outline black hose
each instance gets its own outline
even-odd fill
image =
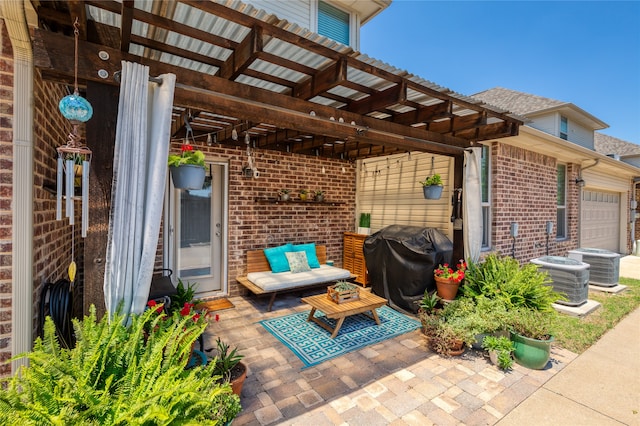
[[[68,349],[75,345],[75,341],[71,319],[72,315],[72,285],[67,279],[61,279],[53,283],[46,283],[42,291],[40,303],[40,337],[43,335],[45,316],[50,316],[56,327],[56,331],[60,344]]]

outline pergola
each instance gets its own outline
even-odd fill
[[[149,65],[151,76],[171,72],[177,75],[172,137],[185,135],[184,118],[188,117],[196,137],[210,137],[218,144],[241,146],[245,140],[231,136],[248,134],[255,148],[259,148],[350,160],[410,151],[425,151],[460,158],[463,149],[479,141],[517,135],[521,121],[507,112],[462,95],[368,57],[347,47],[241,3],[185,0],[156,2],[78,0],[74,1],[32,1],[40,22],[34,34],[34,62],[47,80],[71,82],[74,74],[73,23],[77,17],[80,32],[78,74],[81,84],[91,87],[93,82],[116,86],[121,59]]]

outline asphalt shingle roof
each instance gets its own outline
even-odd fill
[[[598,132],[594,132],[594,145],[595,151],[605,155],[616,154],[623,156],[628,155],[640,155],[640,145],[629,142],[610,136]]]
[[[509,89],[497,87],[473,95],[471,96],[486,103],[512,112],[516,114],[525,116],[529,114],[565,105],[569,105],[570,103],[539,96],[516,91]]]

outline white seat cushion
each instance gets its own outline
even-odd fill
[[[257,286],[266,291],[274,291],[297,287],[317,283],[329,282],[349,278],[351,273],[347,270],[323,264],[319,268],[315,268],[310,271],[296,273],[286,272],[274,273],[270,271],[260,272],[255,272],[247,274],[247,279]]]

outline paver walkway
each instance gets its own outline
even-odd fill
[[[485,425],[495,424],[561,370],[577,356],[573,352],[558,348],[552,348],[552,367],[546,370],[529,370],[516,364],[511,372],[505,373],[490,364],[482,352],[468,351],[460,357],[444,358],[428,350],[419,330],[353,352],[316,366],[304,369],[301,361],[257,322],[262,319],[285,315],[310,309],[300,302],[300,295],[282,295],[277,299],[272,312],[265,312],[267,299],[232,297],[235,308],[218,312],[221,320],[209,327],[205,347],[213,347],[216,336],[241,350],[250,369],[241,397],[243,410],[233,422],[234,426],[249,425],[302,425],[309,426],[332,425],[444,425],[448,424]]]

